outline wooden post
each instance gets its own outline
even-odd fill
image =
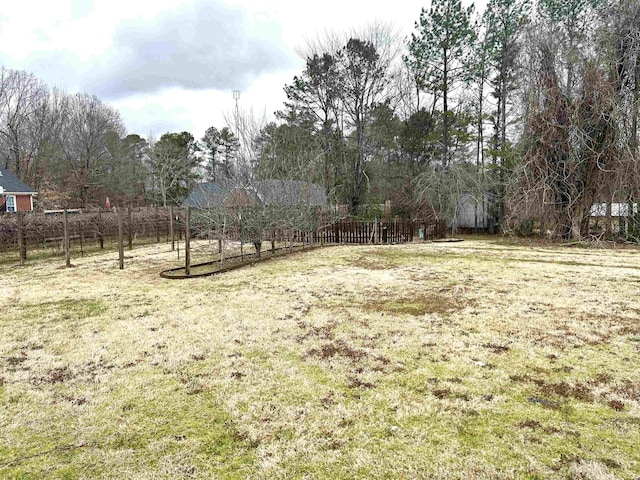
[[[166,231],[166,243],[169,243],[169,239],[171,232],[169,227]],[[169,209],[169,213],[171,214],[171,206]],[[165,211],[167,210],[165,206]]]
[[[374,221],[374,244],[377,244],[379,240],[379,223],[377,217],[376,217]]]
[[[169,212],[169,229],[171,240],[171,250],[174,251],[175,249],[175,245],[174,224],[174,214],[173,207],[170,207]]]
[[[24,265],[27,257],[27,252],[25,235],[24,228],[24,215],[22,212],[18,212],[17,217],[17,225],[18,245],[20,261],[20,265]]]
[[[240,236],[240,240],[241,246],[240,244],[241,256],[241,262],[245,261],[244,260],[243,243],[243,237],[242,218],[240,213],[239,215],[239,224]]]
[[[70,251],[69,253],[70,245],[69,235],[68,222],[68,213],[66,209],[63,212],[63,217],[64,239],[65,263],[66,267],[70,267],[71,263],[70,262]]]
[[[97,225],[97,232],[99,240],[100,248],[100,249],[104,249],[104,238],[103,231],[102,216],[100,212],[98,212]]]
[[[158,220],[158,207],[156,204],[155,208],[154,223],[155,224],[156,236],[157,243],[161,242],[160,241],[160,234]]]
[[[123,224],[123,217],[122,208],[118,208],[118,240],[119,262],[119,269],[122,270],[124,269],[124,257]]]
[[[190,254],[191,226],[191,207],[187,205],[186,212],[185,237],[185,272],[188,277],[190,274]]]
[[[80,249],[81,257],[85,256],[84,255],[83,249],[84,239],[84,221],[81,221],[79,225],[80,233]]]
[[[130,205],[129,204],[127,213],[128,215],[128,230],[127,234],[128,240],[128,248],[130,252],[132,249],[132,210]]]

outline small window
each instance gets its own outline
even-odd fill
[[[8,195],[6,199],[6,211],[9,212],[16,212],[16,197],[12,195]]]

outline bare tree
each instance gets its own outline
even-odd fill
[[[265,116],[256,116],[253,112],[239,109],[225,116],[230,129],[239,140],[234,167],[230,175],[207,187],[201,186],[200,194],[192,196],[196,208],[195,217],[200,236],[219,239],[221,245],[228,240],[239,241],[242,247],[247,242],[254,246],[257,256],[261,255],[263,241],[268,238],[274,239],[274,232],[278,232],[277,238],[293,240],[293,231],[313,231],[316,227],[317,210],[312,205],[317,187],[299,179],[306,166],[292,163],[286,170],[275,163],[266,161],[262,153],[263,142],[259,141],[268,122]]]
[[[167,133],[162,135],[159,141],[150,142],[149,155],[147,159],[149,170],[161,199],[162,205],[166,206],[170,203],[178,203],[183,200],[195,183],[197,176],[198,159],[195,154],[198,147],[192,135],[186,131],[181,133]]]
[[[81,93],[69,97],[59,141],[65,162],[69,169],[72,183],[79,194],[79,203],[85,208],[91,201],[91,189],[100,186],[98,173],[102,161],[110,155],[106,142],[106,135],[113,131],[120,137],[124,136],[125,130],[118,111],[103,103],[97,96]]]
[[[0,71],[0,141],[4,155],[4,168],[12,167],[21,179],[26,180],[29,176],[31,165],[42,143],[51,132],[51,106],[48,89],[38,78],[28,72],[12,70],[5,70],[3,67]]]

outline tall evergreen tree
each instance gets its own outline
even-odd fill
[[[450,107],[451,94],[462,82],[469,81],[473,47],[476,36],[475,25],[473,19],[474,5],[472,4],[466,9],[462,7],[461,0],[434,0],[429,10],[422,9],[419,21],[409,43],[409,54],[405,59],[412,70],[416,72],[422,85],[442,94],[442,106],[444,117],[442,124],[442,144],[443,148],[442,163],[444,167],[448,167],[451,159],[450,150],[450,131],[452,111]]]

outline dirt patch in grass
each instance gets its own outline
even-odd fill
[[[360,378],[356,376],[348,377],[348,381],[347,386],[352,389],[371,389],[376,387],[375,383],[364,381]]]
[[[573,398],[587,402],[591,402],[594,400],[594,396],[589,386],[581,383],[577,383],[572,385],[564,381],[556,383],[549,383],[542,381],[538,381],[536,384],[540,393],[551,396],[551,395],[564,398]]]
[[[335,335],[335,330],[338,324],[336,320],[332,320],[323,325],[311,325],[304,321],[298,321],[297,326],[305,332],[296,336],[296,340],[300,343],[310,339],[332,340]]]
[[[304,356],[307,357],[317,357],[325,360],[335,357],[342,357],[354,361],[362,360],[367,354],[365,351],[354,348],[350,346],[342,339],[338,339],[324,344],[319,348],[313,348],[306,352]]]
[[[624,380],[621,385],[617,385],[612,388],[612,391],[629,399],[635,401],[640,401],[640,382],[636,382],[629,380]]]
[[[428,314],[443,314],[452,313],[462,309],[471,304],[455,298],[451,294],[437,293],[419,293],[411,296],[401,297],[394,297],[380,298],[369,301],[364,306],[364,310],[372,312],[380,312],[394,314],[405,314],[415,316],[420,316]]]
[[[526,428],[533,429],[538,429],[542,428],[542,424],[539,421],[528,419],[524,421],[517,424],[517,427],[522,429]]]
[[[349,260],[349,264],[355,267],[367,270],[385,270],[397,267],[397,263],[393,261],[390,257],[383,254],[379,251],[367,251],[367,253],[362,253]]]
[[[533,377],[527,374],[523,375],[513,375],[509,377],[513,382],[528,383],[535,385],[537,393],[544,395],[546,397],[559,398],[572,398],[587,402],[594,402],[594,395],[593,390],[594,384],[587,384],[579,382],[572,384],[565,381],[555,382],[549,382],[545,379]]]
[[[506,353],[506,352],[510,351],[510,347],[505,345],[500,345],[492,343],[488,343],[483,345],[483,347],[488,349],[492,351],[493,353],[498,354]]]
[[[613,410],[618,411],[623,411],[625,408],[625,403],[619,400],[611,400],[607,403]]]

